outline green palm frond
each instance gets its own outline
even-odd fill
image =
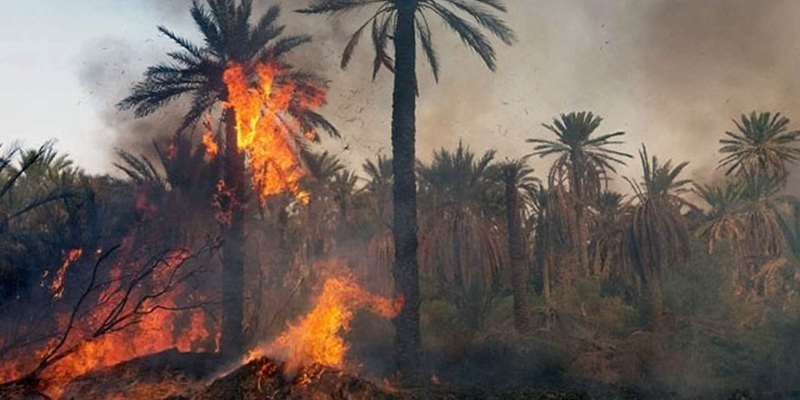
[[[772,114],[768,112],[757,113],[753,111],[749,116],[742,115],[740,121],[733,120],[738,132],[725,132],[726,138],[720,140],[721,147],[720,151],[724,156],[720,163],[718,168],[726,168],[727,176],[734,173],[738,175],[762,173],[783,177],[787,176],[787,164],[794,163],[800,158],[800,148],[796,148],[800,131],[789,131],[788,127],[790,120],[779,113]]]
[[[631,158],[632,155],[608,148],[623,142],[614,139],[624,136],[624,132],[618,132],[597,136],[593,136],[603,119],[590,112],[574,112],[569,114],[563,114],[558,118],[554,119],[552,124],[542,124],[546,129],[556,135],[556,140],[536,138],[527,139],[528,143],[534,144],[533,152],[529,155],[543,157],[554,155],[558,156],[550,171],[549,184],[554,185],[565,182],[569,183],[571,191],[585,200],[595,198],[600,194],[603,181],[609,172],[616,172],[615,165],[625,165],[624,158]]]
[[[457,34],[464,44],[478,55],[490,70],[496,70],[496,56],[494,48],[488,38],[482,31],[486,31],[506,44],[511,45],[517,41],[516,33],[495,13],[506,13],[507,9],[501,0],[419,0],[412,3],[416,8],[412,10],[414,17],[414,23],[422,51],[427,60],[435,79],[439,81],[440,65],[428,17],[436,16],[452,31]],[[373,9],[370,16],[354,33],[346,44],[342,57],[341,66],[345,69],[351,61],[354,50],[358,45],[365,30],[372,24],[372,39],[375,56],[373,64],[373,80],[382,67],[393,71],[393,61],[388,50],[388,44],[394,36],[398,15],[398,3],[393,0],[313,0],[309,6],[296,11],[307,14],[326,14],[335,16],[358,11],[369,7]]]

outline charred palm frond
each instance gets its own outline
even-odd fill
[[[728,243],[734,250],[738,249],[745,239],[745,227],[742,221],[740,211],[742,200],[743,185],[739,182],[728,182],[723,186],[716,186],[695,184],[693,191],[711,207],[703,223],[696,229],[696,235],[705,238],[707,245],[707,252],[713,255],[719,243]]]
[[[173,136],[165,151],[157,142],[153,141],[153,147],[165,173],[164,177],[172,190],[177,190],[185,200],[198,205],[205,204],[214,194],[217,184],[222,177],[219,157],[215,157],[207,161],[207,149],[203,144],[192,144],[189,136],[182,134]]]
[[[733,120],[738,132],[725,132],[726,138],[720,140],[721,147],[719,152],[726,156],[720,161],[719,168],[726,168],[726,175],[763,174],[785,178],[787,174],[787,164],[796,162],[800,156],[800,148],[796,147],[799,131],[789,131],[788,127],[790,120],[779,113],[764,112],[758,113],[754,111],[748,116],[743,114],[739,121]]]
[[[365,31],[370,30],[373,47],[375,54],[373,65],[373,80],[383,67],[394,73],[394,60],[389,49],[397,27],[399,8],[407,6],[415,7],[411,10],[403,9],[413,13],[415,30],[418,36],[422,52],[426,58],[434,77],[438,81],[440,74],[440,64],[431,27],[435,21],[432,16],[442,21],[446,27],[456,33],[465,45],[476,53],[493,72],[496,68],[496,53],[491,43],[482,30],[487,31],[509,46],[517,40],[515,33],[497,16],[496,12],[506,13],[507,9],[501,0],[421,0],[401,4],[393,0],[358,1],[342,0],[313,0],[310,6],[297,11],[301,13],[339,15],[368,8],[372,9],[371,15],[352,35],[343,52],[341,63],[343,69],[347,67]]]

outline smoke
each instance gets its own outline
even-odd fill
[[[418,109],[418,157],[426,161],[435,148],[453,146],[462,139],[476,151],[496,149],[500,158],[524,156],[531,150],[523,139],[548,135],[541,124],[564,112],[591,110],[605,118],[599,132],[627,131],[626,151],[633,154],[646,142],[650,153],[691,163],[687,173],[702,182],[718,176],[716,170],[718,139],[734,126],[730,120],[753,110],[781,111],[791,118],[799,110],[793,95],[800,84],[792,72],[800,60],[799,30],[789,18],[800,11],[800,3],[790,0],[751,1],[747,0],[667,0],[651,1],[575,0],[555,2],[544,0],[512,0],[505,18],[517,32],[520,41],[510,48],[495,40],[499,59],[499,71],[491,74],[477,57],[462,45],[456,35],[440,23],[434,23],[434,36],[442,61],[442,80],[436,85],[423,58],[419,59],[420,93]],[[286,25],[288,34],[312,34],[315,40],[292,56],[294,64],[330,79],[329,103],[323,113],[343,132],[342,140],[325,140],[322,146],[358,167],[365,158],[390,153],[391,75],[383,71],[373,83],[371,79],[371,45],[365,37],[347,71],[339,69],[339,57],[348,37],[369,14],[355,13],[335,18],[292,13],[308,1],[282,2],[284,14],[280,22]],[[200,40],[188,14],[189,0],[156,1],[144,0],[144,6],[153,10],[153,42],[150,48],[120,42],[114,52],[89,49],[81,80],[86,85],[103,78],[111,89],[96,91],[97,103],[110,128],[117,132],[118,146],[138,147],[160,133],[170,131],[170,124],[180,114],[172,110],[134,123],[129,115],[111,108],[149,64],[162,60],[171,43],[155,34],[155,25],[166,24],[180,34]],[[639,176],[638,160],[632,160],[621,174]],[[544,174],[550,160],[533,160],[539,174]],[[273,2],[256,0],[256,16]],[[123,80],[115,75],[125,69]]]

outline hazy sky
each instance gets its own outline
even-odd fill
[[[435,147],[455,145],[462,138],[476,150],[497,149],[500,158],[522,156],[530,150],[523,138],[547,135],[541,124],[561,112],[592,110],[606,118],[600,132],[628,131],[627,151],[634,152],[645,141],[653,153],[691,162],[690,174],[701,179],[709,176],[716,158],[717,141],[732,125],[731,118],[754,109],[780,110],[800,123],[797,95],[800,84],[800,28],[794,19],[800,14],[799,0],[506,0],[511,12],[506,17],[521,41],[509,49],[497,41],[500,70],[493,75],[450,33],[439,26],[434,37],[444,58],[442,82],[435,86],[422,64],[419,115],[419,156],[425,159]],[[161,23],[190,38],[196,34],[188,18],[188,0],[39,0],[3,7],[0,13],[0,96],[4,127],[0,142],[20,141],[34,146],[49,138],[57,138],[59,147],[92,173],[110,170],[114,146],[133,147],[171,130],[169,111],[132,124],[129,114],[116,112],[113,107],[148,64],[158,61],[170,44],[154,29]],[[344,141],[327,141],[326,147],[356,164],[378,152],[389,152],[390,80],[386,73],[371,83],[369,44],[365,39],[349,71],[339,71],[337,62],[347,34],[363,15],[353,14],[344,20],[298,15],[287,12],[302,5],[304,0],[283,1],[289,32],[314,34],[316,42],[295,56],[295,64],[317,71],[331,80],[330,104],[323,112],[343,131]],[[536,161],[541,173],[546,164]],[[624,174],[639,172],[629,167]]]

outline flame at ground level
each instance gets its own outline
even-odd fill
[[[392,299],[372,294],[361,287],[351,277],[335,276],[327,279],[324,283],[321,291],[314,301],[313,309],[294,323],[290,323],[287,329],[271,343],[251,353],[246,359],[250,360],[265,355],[285,360],[290,370],[301,365],[318,364],[334,368],[343,368],[346,354],[349,348],[342,335],[349,330],[351,321],[359,309],[367,309],[385,318],[394,318],[399,313],[403,303],[402,299]]]
[[[110,367],[140,357],[172,349],[182,352],[218,351],[218,338],[213,337],[216,326],[201,307],[177,311],[183,298],[189,298],[201,304],[203,299],[197,299],[198,294],[192,293],[184,286],[177,287],[157,299],[157,303],[144,301],[143,314],[138,315],[139,322],[92,338],[92,332],[121,302],[121,297],[127,296],[133,299],[145,299],[151,293],[156,292],[170,280],[170,274],[188,255],[176,250],[165,257],[152,272],[151,292],[144,292],[143,285],[138,285],[129,292],[120,284],[123,270],[132,266],[118,261],[109,272],[108,284],[101,292],[85,316],[76,319],[60,352],[66,355],[44,370],[41,375],[42,389],[47,395],[56,398],[61,395],[66,385],[74,379],[86,373]],[[69,323],[72,309],[66,309],[53,316],[58,332],[56,336],[37,345],[18,348],[1,356],[8,361],[0,362],[0,383],[16,380],[31,372],[39,361],[59,342]],[[74,262],[81,256],[82,250],[72,250],[67,255],[67,261]],[[134,304],[128,303],[120,312],[130,312]],[[0,347],[6,345],[5,338],[0,337]]]

